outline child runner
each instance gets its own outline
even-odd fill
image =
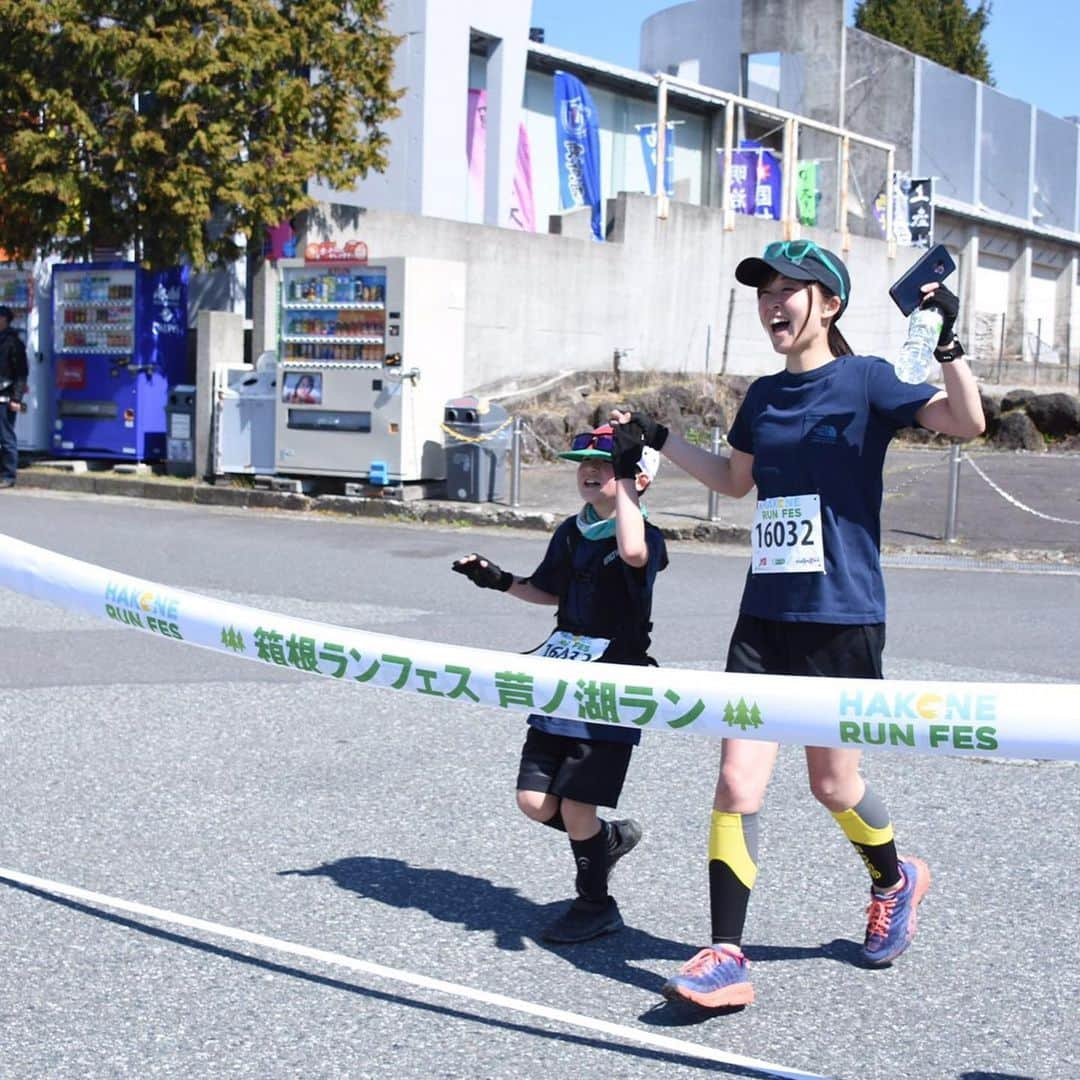
[[[557,527],[541,563],[529,577],[516,577],[475,552],[455,561],[451,567],[481,587],[498,589],[530,603],[557,605],[556,630],[535,653],[565,656],[571,644],[576,659],[640,665],[656,664],[648,655],[653,582],[668,561],[663,535],[646,518],[638,500],[656,475],[660,454],[637,443],[627,454],[613,456],[612,427],[606,425],[574,437],[570,449],[559,457],[578,462],[577,487],[584,504],[581,511]],[[542,933],[546,940],[558,943],[582,942],[619,929],[624,925],[615,899],[608,894],[608,877],[616,862],[638,843],[642,830],[634,820],[605,821],[597,816],[597,805],[616,807],[639,730],[607,724],[531,714],[517,781],[517,804],[525,816],[568,834],[576,868],[576,897],[561,916]]]
[[[800,564],[784,559],[785,572],[754,572],[762,565],[777,568],[775,529],[752,529],[753,555],[727,657],[727,672],[881,679],[885,628],[885,599],[879,552],[884,455],[896,430],[915,423],[947,435],[970,438],[982,433],[984,421],[977,385],[952,331],[958,308],[956,297],[940,286],[934,299],[946,312],[937,352],[945,388],[902,383],[884,359],[854,354],[835,324],[850,300],[850,275],[840,257],[808,240],[770,243],[761,258],[745,258],[736,268],[737,281],[757,290],[759,320],[774,350],[786,359],[784,369],[753,382],[729,432],[730,455],[716,455],[690,444],[646,415],[615,412],[617,454],[624,445],[651,445],[714,490],[738,498],[757,488],[759,523],[769,501],[782,498],[808,525],[780,541],[798,548]],[[697,953],[663,988],[664,995],[711,1008],[750,1004],[754,995],[740,946],[750,893],[757,875],[758,816],[777,753],[776,743],[724,739],[708,843],[711,945]],[[890,816],[880,795],[860,775],[857,749],[805,748],[811,792],[832,814],[870,872],[871,892],[862,957],[871,966],[889,965],[908,946],[916,929],[916,910],[931,881],[922,859],[897,855]]]

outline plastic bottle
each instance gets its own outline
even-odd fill
[[[909,318],[907,336],[894,366],[897,376],[906,383],[917,384],[926,381],[934,366],[934,357],[943,324],[943,315],[939,307],[929,306],[916,309]]]

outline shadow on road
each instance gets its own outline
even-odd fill
[[[516,889],[493,884],[485,879],[444,869],[416,867],[401,860],[366,856],[348,857],[310,869],[280,871],[281,875],[326,876],[341,888],[361,896],[396,908],[420,910],[443,922],[454,923],[471,932],[490,932],[498,949],[520,951],[527,941],[558,955],[581,970],[657,993],[666,977],[635,966],[653,960],[683,963],[694,950],[684,943],[661,938],[629,926],[617,933],[577,945],[556,946],[541,939],[541,930],[559,914],[567,901],[538,904],[520,895]]]
[[[0,877],[3,884],[76,912],[154,939],[199,952],[213,958],[230,961],[318,986],[348,993],[374,1001],[428,1014],[434,1018],[463,1020],[483,1028],[520,1033],[555,1044],[567,1044],[604,1050],[645,1062],[659,1062],[747,1079],[773,1074],[767,1070],[705,1060],[690,1053],[681,1053],[676,1049],[663,1050],[629,1045],[599,1035],[587,1036],[547,1029],[531,1022],[507,1020],[462,1008],[439,1005],[305,970],[297,966],[276,962],[235,949],[210,943],[190,935],[175,932],[43,889]]]

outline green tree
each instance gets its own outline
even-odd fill
[[[334,187],[351,187],[359,176],[386,168],[387,137],[379,126],[396,115],[399,92],[391,87],[395,38],[385,27],[385,0],[0,0],[6,59],[0,67],[0,245],[19,258],[52,251],[70,259],[88,254],[96,246],[133,246],[137,260],[158,267],[189,261],[196,269],[238,257],[252,239],[260,245],[264,230],[312,205],[307,182],[316,177]]]
[[[951,69],[993,85],[990,61],[983,35],[989,23],[992,7],[990,0],[981,0],[973,11],[964,0],[859,0],[854,11],[854,24],[856,28],[893,43]]]

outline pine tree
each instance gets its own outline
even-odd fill
[[[95,246],[133,247],[138,261],[157,267],[187,261],[197,269],[238,257],[252,238],[258,246],[265,230],[311,205],[306,185],[316,177],[335,187],[352,187],[357,178],[385,168],[387,139],[379,125],[398,114],[391,82],[396,38],[386,30],[383,0],[0,0],[0,23],[5,29],[5,62],[0,71],[0,243],[20,258],[53,251],[68,259],[88,254]]]
[[[964,0],[859,0],[854,11],[854,24],[856,28],[893,43],[951,69],[993,85],[991,66],[983,35],[989,23],[992,7],[990,0],[979,0],[978,6],[972,11]]]

